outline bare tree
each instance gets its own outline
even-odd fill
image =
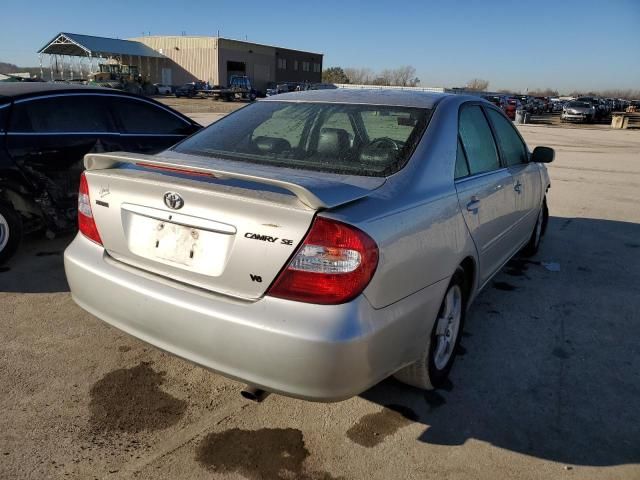
[[[420,81],[415,75],[417,70],[412,66],[408,65],[406,66],[402,66],[392,71],[392,84],[400,86],[416,86]]]
[[[549,88],[545,88],[547,89],[542,89],[529,91],[529,95],[536,96],[550,97],[554,97],[559,96],[559,94],[558,90],[556,90]]]
[[[468,84],[464,87],[468,90],[475,91],[485,91],[487,90],[489,85],[489,81],[477,78],[475,78],[466,83]]]
[[[392,86],[415,86],[419,84],[420,80],[415,75],[416,71],[414,67],[409,65],[393,69],[385,69],[377,73],[369,68],[356,68],[352,67],[343,69],[352,84]]]
[[[345,68],[344,71],[346,75],[349,79],[350,83],[357,84],[371,84],[374,78],[374,72],[369,68]]]

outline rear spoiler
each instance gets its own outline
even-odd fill
[[[279,187],[292,193],[304,204],[315,210],[333,208],[365,197],[385,183],[385,177],[369,177],[311,172],[278,167],[264,166],[249,163],[210,158],[205,158],[171,152],[164,152],[158,155],[149,155],[121,152],[88,154],[84,158],[84,165],[87,170],[97,170],[117,168],[124,164],[131,164],[143,167],[155,168],[176,173],[185,173],[210,176],[222,179],[235,179]]]

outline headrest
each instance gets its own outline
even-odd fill
[[[263,136],[255,138],[253,142],[258,149],[261,153],[280,153],[287,150],[291,149],[290,143],[286,140],[282,138],[271,137]]]
[[[342,156],[350,150],[350,138],[348,133],[345,129],[331,128],[323,128],[320,133],[317,150],[318,154],[325,156]]]

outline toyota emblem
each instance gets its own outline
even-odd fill
[[[172,209],[177,210],[183,207],[184,201],[182,197],[178,193],[172,192],[168,192],[164,194],[164,202],[166,206]]]

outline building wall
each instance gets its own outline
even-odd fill
[[[319,83],[322,79],[322,67],[323,55],[314,53],[286,49],[280,48],[276,48],[276,82],[284,82],[289,81],[300,82]],[[309,67],[308,71],[303,70],[306,62]],[[282,60],[286,61],[283,64]]]
[[[153,58],[150,67],[146,68],[146,59],[142,59],[140,65],[143,72],[149,71],[153,83],[168,83],[177,85],[198,80],[207,81],[212,85],[228,85],[231,74],[243,74],[248,75],[255,89],[265,92],[268,85],[286,81],[305,81],[313,83],[321,81],[322,61],[322,54],[299,51],[241,41],[215,37],[163,36],[147,36],[130,39],[143,43],[167,57],[163,66],[153,65]],[[162,68],[171,70],[171,82],[162,74]],[[287,68],[279,68],[278,59],[285,59]],[[309,71],[304,70],[304,62],[309,63]],[[243,67],[232,71],[229,67]],[[133,60],[134,65],[139,63]]]
[[[246,42],[220,38],[218,44],[218,70],[220,73],[219,77],[221,85],[228,85],[231,74],[240,74],[240,71],[233,72],[228,70],[229,62],[244,63],[245,67],[245,73],[251,81],[254,88],[265,92],[268,84],[276,81],[275,66],[275,48],[268,46]]]
[[[198,80],[207,81],[212,84],[218,84],[217,37],[164,36],[147,36],[130,39],[141,42],[172,60],[163,67],[171,69],[171,81],[167,82],[167,74],[163,79],[161,71],[159,77],[152,76],[154,83],[170,83],[174,85],[178,85]]]

